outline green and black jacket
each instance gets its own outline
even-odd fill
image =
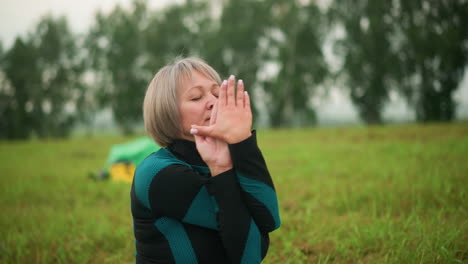
[[[260,263],[265,256],[269,245],[269,233],[280,226],[280,221],[277,198],[274,186],[263,157],[257,145],[255,131],[250,138],[229,146],[234,168],[213,177],[196,149],[195,143],[187,140],[177,140],[167,148],[163,148],[147,157],[136,169],[131,191],[131,204],[136,242],[136,263]]]

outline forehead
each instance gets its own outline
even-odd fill
[[[193,88],[202,88],[207,86],[210,87],[214,84],[217,84],[217,82],[206,75],[198,71],[193,71],[192,73],[185,76],[183,77],[181,81],[179,90],[182,94],[192,89]]]

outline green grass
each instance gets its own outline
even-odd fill
[[[280,204],[282,227],[271,234],[271,245],[264,263],[468,263],[468,124],[407,125],[400,126],[258,131],[259,141],[275,182]],[[122,137],[19,142],[0,142],[0,263],[134,263],[134,243],[129,205],[129,184],[110,182],[96,182],[88,178],[87,174],[104,166],[110,145],[130,140]]]

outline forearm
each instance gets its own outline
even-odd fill
[[[264,255],[264,250],[265,245],[262,246],[262,235],[258,227],[252,217],[242,197],[242,192],[233,170],[229,170],[213,178],[209,187],[210,193],[214,196],[219,208],[218,214],[219,228],[219,232],[228,256],[233,263],[259,263]]]
[[[250,212],[257,224],[263,232],[270,232],[276,229],[280,226],[280,221],[277,196],[273,182],[262,154],[256,143],[255,131],[251,137],[237,144],[229,145],[236,175],[242,190],[244,200]]]

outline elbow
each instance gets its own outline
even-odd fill
[[[281,219],[280,221],[279,213],[276,218],[275,216],[275,222],[274,220],[275,224],[274,227],[272,231],[276,230],[276,229],[280,228],[281,224]]]
[[[280,228],[281,224],[281,218],[280,220],[279,210],[275,210],[277,211],[272,215],[274,215],[273,219],[274,225],[274,227],[272,231],[277,229]]]
[[[274,230],[279,229],[281,225],[281,222],[278,217],[278,221],[275,226]]]
[[[271,219],[272,220],[267,222],[269,222],[268,224],[264,224],[260,226],[259,227],[262,233],[268,233],[272,232],[277,229],[281,226],[281,222],[279,216]]]

